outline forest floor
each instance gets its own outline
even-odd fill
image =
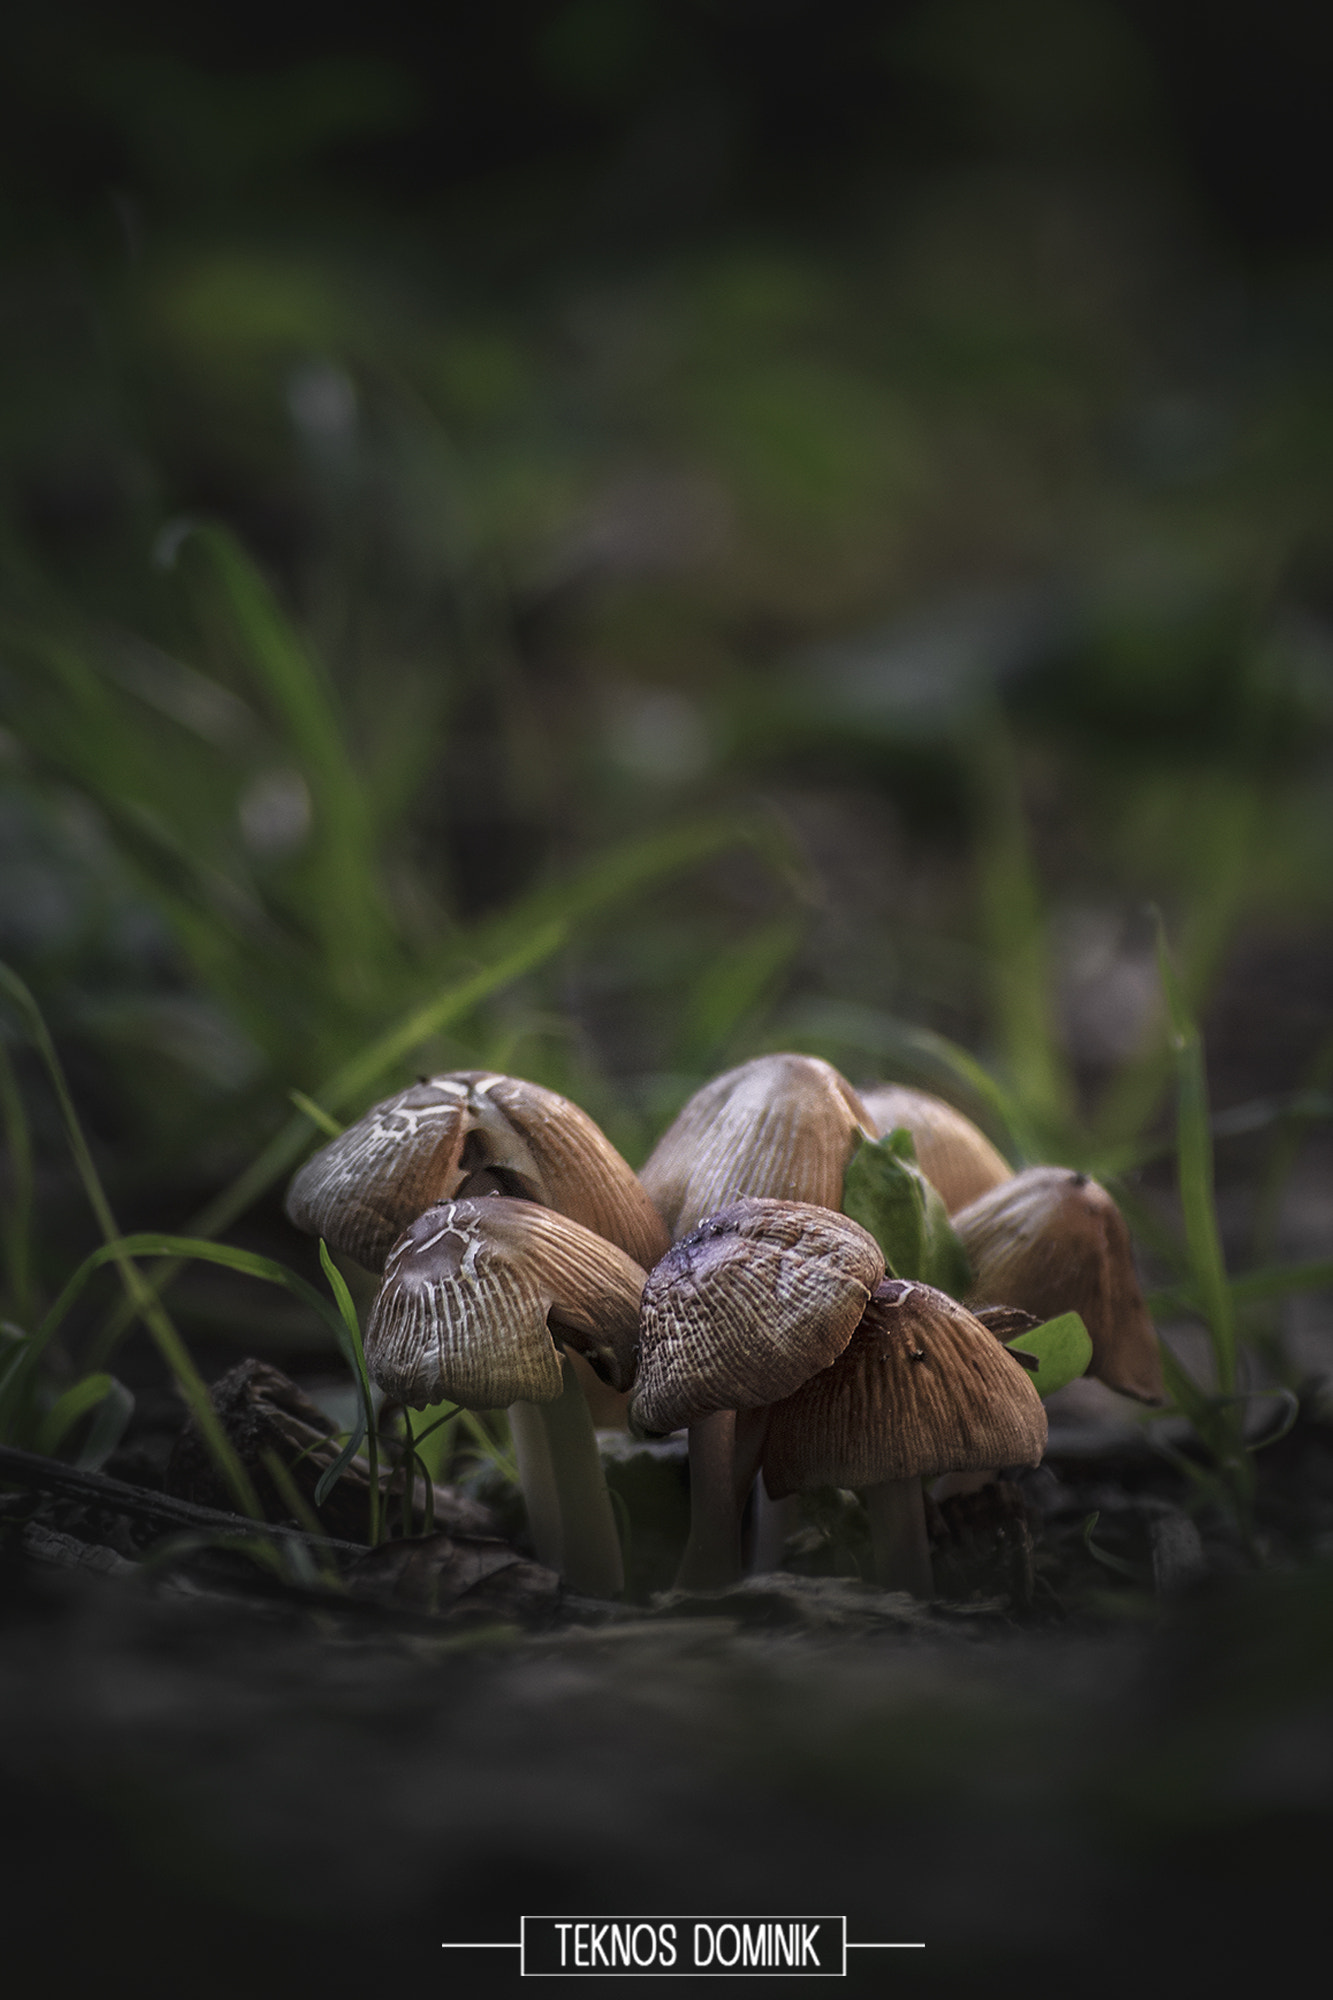
[[[1333,1423],[1314,1398],[1290,1434],[1264,1455],[1257,1565],[1220,1520],[1179,1507],[1179,1473],[1143,1450],[1071,1450],[1029,1476],[998,1555],[981,1556],[966,1523],[939,1521],[942,1599],[928,1606],[833,1574],[756,1576],[732,1593],[610,1606],[556,1597],[532,1565],[511,1565],[506,1594],[449,1573],[432,1609],[402,1577],[357,1595],[277,1581],[240,1556],[179,1541],[175,1562],[146,1570],[113,1510],[15,1482],[0,1580],[7,1615],[0,1650],[0,1761],[8,1804],[3,1900],[12,1949],[48,1969],[42,1991],[63,1994],[128,1969],[147,1996],[365,1991],[375,1979],[479,1994],[510,1990],[518,1952],[441,1950],[444,1945],[516,1943],[522,1914],[844,1916],[855,1944],[925,1944],[923,1953],[849,1953],[854,1986],[929,1995],[1067,1977],[1081,1993],[1202,1986],[1283,1962],[1320,1923],[1333,1811]],[[808,1530],[795,1559],[818,1568],[821,1536]]]

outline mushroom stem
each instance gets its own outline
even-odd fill
[[[675,1581],[677,1589],[708,1590],[724,1588],[738,1581],[741,1573],[740,1507],[737,1500],[735,1469],[736,1411],[720,1410],[696,1420],[689,1428],[691,1515],[689,1535]]]
[[[560,1558],[557,1564],[570,1588],[583,1595],[605,1598],[619,1597],[624,1588],[623,1556],[588,1403],[568,1358],[561,1356],[563,1392],[555,1402],[536,1406],[543,1430],[558,1501]]]
[[[915,1476],[882,1481],[865,1489],[863,1496],[870,1522],[875,1578],[886,1589],[905,1591],[923,1600],[933,1596],[933,1581],[921,1479]]]
[[[562,1531],[560,1502],[543,1406],[525,1400],[512,1403],[507,1413],[533,1549],[539,1563],[559,1571],[562,1560]]]
[[[690,1532],[676,1578],[676,1588],[702,1590],[725,1588],[739,1581],[742,1573],[742,1514],[756,1477],[766,1428],[767,1410],[716,1411],[694,1422],[689,1429],[691,1504]]]

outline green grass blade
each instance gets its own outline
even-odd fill
[[[377,876],[374,829],[366,788],[348,750],[332,694],[254,563],[228,531],[208,524],[192,529],[191,541],[208,563],[216,597],[255,685],[284,726],[309,786],[316,824],[309,865],[314,906],[311,915],[331,978],[352,999],[363,999],[392,942]]]
[[[115,1386],[114,1378],[104,1373],[93,1373],[85,1376],[64,1392],[45,1414],[36,1432],[33,1449],[44,1455],[53,1456],[64,1438],[77,1422],[110,1394]]]
[[[329,1138],[338,1138],[345,1128],[310,1097],[305,1092],[292,1088],[287,1094],[295,1109],[305,1117]]]
[[[1178,1095],[1178,1160],[1179,1188],[1192,1281],[1211,1335],[1220,1393],[1231,1394],[1237,1386],[1237,1360],[1234,1309],[1224,1260],[1214,1198],[1213,1155],[1205,1065],[1200,1033],[1168,955],[1164,927],[1158,918],[1158,966],[1167,1006],[1176,1064]]]
[[[27,1322],[32,1304],[31,1277],[31,1241],[34,1181],[31,1137],[20,1090],[7,1047],[0,1038],[0,1111],[8,1163],[8,1198],[0,1215],[0,1237],[4,1250],[9,1310],[21,1321]]]
[[[378,1546],[381,1539],[382,1512],[379,1479],[378,1434],[371,1384],[366,1363],[358,1315],[348,1287],[332,1258],[325,1241],[321,1237],[319,1245],[321,1265],[334,1297],[344,1329],[343,1351],[351,1367],[361,1395],[366,1432],[369,1473],[369,1539],[372,1546]]]
[[[355,1457],[367,1435],[365,1414],[363,1409],[358,1415],[357,1421],[336,1458],[321,1474],[315,1489],[315,1502],[317,1506],[322,1506]]]
[[[203,1383],[180,1336],[129,1255],[121,1247],[120,1234],[87,1145],[60,1062],[42,1016],[28,988],[9,967],[0,962],[0,988],[20,1012],[47,1069],[64,1121],[68,1141],[87,1196],[104,1237],[107,1259],[114,1262],[129,1301],[172,1372],[208,1446],[241,1511],[259,1520],[261,1512],[252,1482],[223,1431]]]
[[[154,1232],[141,1232],[101,1246],[89,1254],[71,1276],[34,1335],[34,1347],[38,1351],[46,1345],[96,1269],[123,1257],[170,1258],[182,1263],[193,1260],[213,1263],[247,1277],[282,1286],[315,1311],[325,1322],[345,1352],[346,1332],[342,1319],[315,1287],[280,1262],[239,1248],[199,1238]]]
[[[120,1443],[134,1414],[135,1398],[125,1385],[113,1377],[110,1389],[97,1407],[85,1441],[75,1460],[78,1470],[99,1471]]]
[[[1051,997],[1053,984],[1044,900],[1035,872],[1012,746],[998,713],[972,738],[970,763],[979,819],[976,860],[981,929],[987,952],[995,1025],[1003,1063],[1026,1119],[1048,1144],[1067,1149],[1075,1099],[1067,1061],[1055,1026]]]

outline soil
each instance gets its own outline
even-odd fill
[[[519,1551],[461,1530],[403,1546],[443,1576],[432,1600],[392,1551],[369,1564],[350,1543],[334,1552],[355,1593],[279,1580],[236,1553],[195,1545],[146,1575],[140,1557],[163,1526],[117,1516],[114,1488],[96,1504],[8,1467],[0,1740],[7,1795],[6,1928],[55,1994],[130,1971],[140,1995],[365,1991],[375,1979],[464,1993],[508,1992],[518,1976],[517,1951],[442,1950],[442,1945],[516,1943],[521,1915],[844,1915],[858,1945],[924,1942],[924,1952],[848,1954],[853,1988],[934,1994],[1066,1977],[1084,1991],[1193,1989],[1290,1954],[1319,1919],[1333,1807],[1333,1428],[1314,1404],[1268,1456],[1260,1525],[1269,1561],[1256,1567],[1218,1518],[1181,1511],[1178,1472],[1142,1449],[1057,1456],[1023,1482],[947,1504],[935,1516],[937,1566],[953,1595],[927,1606],[837,1574],[855,1540],[812,1520],[792,1548],[806,1572],[752,1578],[734,1592],[606,1607],[560,1595]],[[1095,1511],[1100,1562],[1083,1531]],[[612,1479],[635,1459],[621,1446]]]

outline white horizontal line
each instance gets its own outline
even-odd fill
[[[509,1942],[442,1942],[441,1949],[521,1949],[521,1944],[517,1941]]]
[[[907,1942],[903,1941],[883,1942],[865,1942],[859,1943],[847,1939],[845,1948],[849,1950],[860,1949],[926,1949],[924,1942]]]

